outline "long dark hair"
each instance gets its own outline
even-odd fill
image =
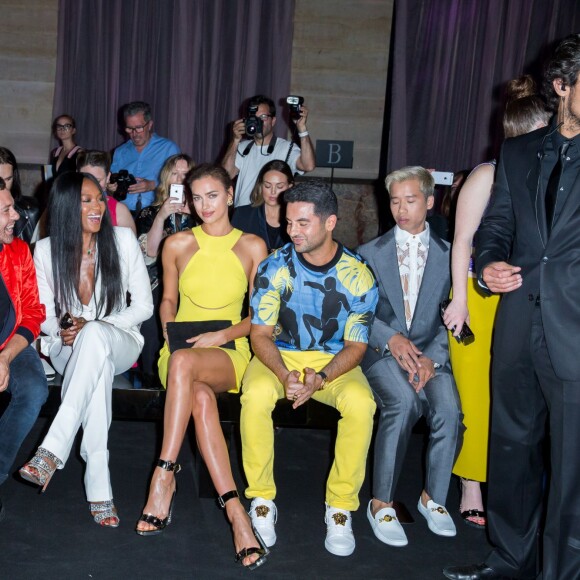
[[[82,252],[81,191],[84,180],[91,180],[100,189],[97,181],[91,175],[72,172],[65,172],[56,178],[50,192],[48,211],[53,279],[57,312],[61,306],[67,311],[72,309],[73,305],[81,302],[79,293]],[[96,236],[97,260],[95,266],[95,281],[100,280],[101,289],[100,295],[95,297],[98,319],[103,313],[104,317],[123,305],[125,298],[122,293],[120,260],[113,228],[109,212],[104,212],[100,230]]]
[[[294,185],[294,177],[290,166],[285,161],[279,160],[272,160],[264,165],[260,171],[250,197],[252,207],[258,207],[264,203],[264,198],[261,190],[265,174],[271,171],[276,171],[283,174],[287,179],[290,188]],[[282,196],[280,196],[280,204],[282,201]]]

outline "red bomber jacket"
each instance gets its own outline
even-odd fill
[[[14,238],[10,244],[2,244],[0,251],[0,272],[14,306],[16,317],[16,324],[10,335],[0,347],[1,351],[17,331],[30,341],[34,340],[40,333],[40,325],[45,319],[45,306],[40,303],[36,274],[32,257],[27,244],[19,238]]]

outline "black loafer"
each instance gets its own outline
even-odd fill
[[[508,577],[499,574],[484,563],[476,564],[461,566],[456,566],[444,568],[443,571],[444,576],[450,580],[479,580],[483,579],[502,580],[508,580]]]

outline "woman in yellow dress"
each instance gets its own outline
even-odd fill
[[[455,224],[455,233],[452,248],[452,263],[453,297],[451,303],[444,313],[444,323],[455,337],[466,321],[477,338],[471,345],[464,345],[450,339],[450,357],[454,375],[460,396],[466,429],[462,448],[452,472],[461,478],[461,488],[460,513],[465,522],[472,527],[485,529],[486,521],[480,483],[487,480],[488,433],[489,429],[491,345],[494,321],[500,295],[486,296],[478,284],[477,275],[473,270],[472,249],[474,237],[491,197],[495,170],[495,162],[478,165],[468,177],[458,197]],[[535,83],[528,75],[509,81],[507,88],[507,104],[503,119],[504,133],[507,138],[527,133],[547,125],[550,115],[540,97],[535,94]]]
[[[250,329],[250,317],[241,319],[244,296],[250,291],[258,265],[267,255],[265,243],[255,235],[242,233],[230,224],[227,208],[233,204],[233,190],[229,176],[221,167],[204,164],[191,171],[186,179],[191,204],[203,222],[201,226],[173,235],[167,239],[162,253],[163,273],[163,295],[159,311],[166,342],[160,354],[159,367],[161,381],[167,388],[164,418],[164,433],[161,454],[151,482],[148,500],[136,529],[139,535],[159,534],[170,522],[176,488],[175,475],[181,468],[176,462],[190,417],[193,417],[197,442],[223,507],[232,526],[237,560],[251,568],[264,562],[267,551],[260,538],[252,529],[250,520],[238,497],[231,469],[227,447],[219,421],[216,394],[222,392],[237,392],[250,357],[247,337]],[[192,346],[169,352],[167,327],[170,322],[230,321],[231,325],[224,329],[192,336],[186,341]],[[230,348],[221,347],[229,342]]]

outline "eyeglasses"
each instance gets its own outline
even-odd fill
[[[269,118],[272,118],[272,115],[266,114],[262,114],[257,117],[263,121],[264,121]]]
[[[56,131],[68,131],[72,129],[74,125],[70,124],[56,124],[55,127]]]
[[[146,124],[138,126],[132,127],[125,127],[125,131],[128,133],[138,133],[138,134],[142,133],[149,124],[149,122],[146,123]]]

